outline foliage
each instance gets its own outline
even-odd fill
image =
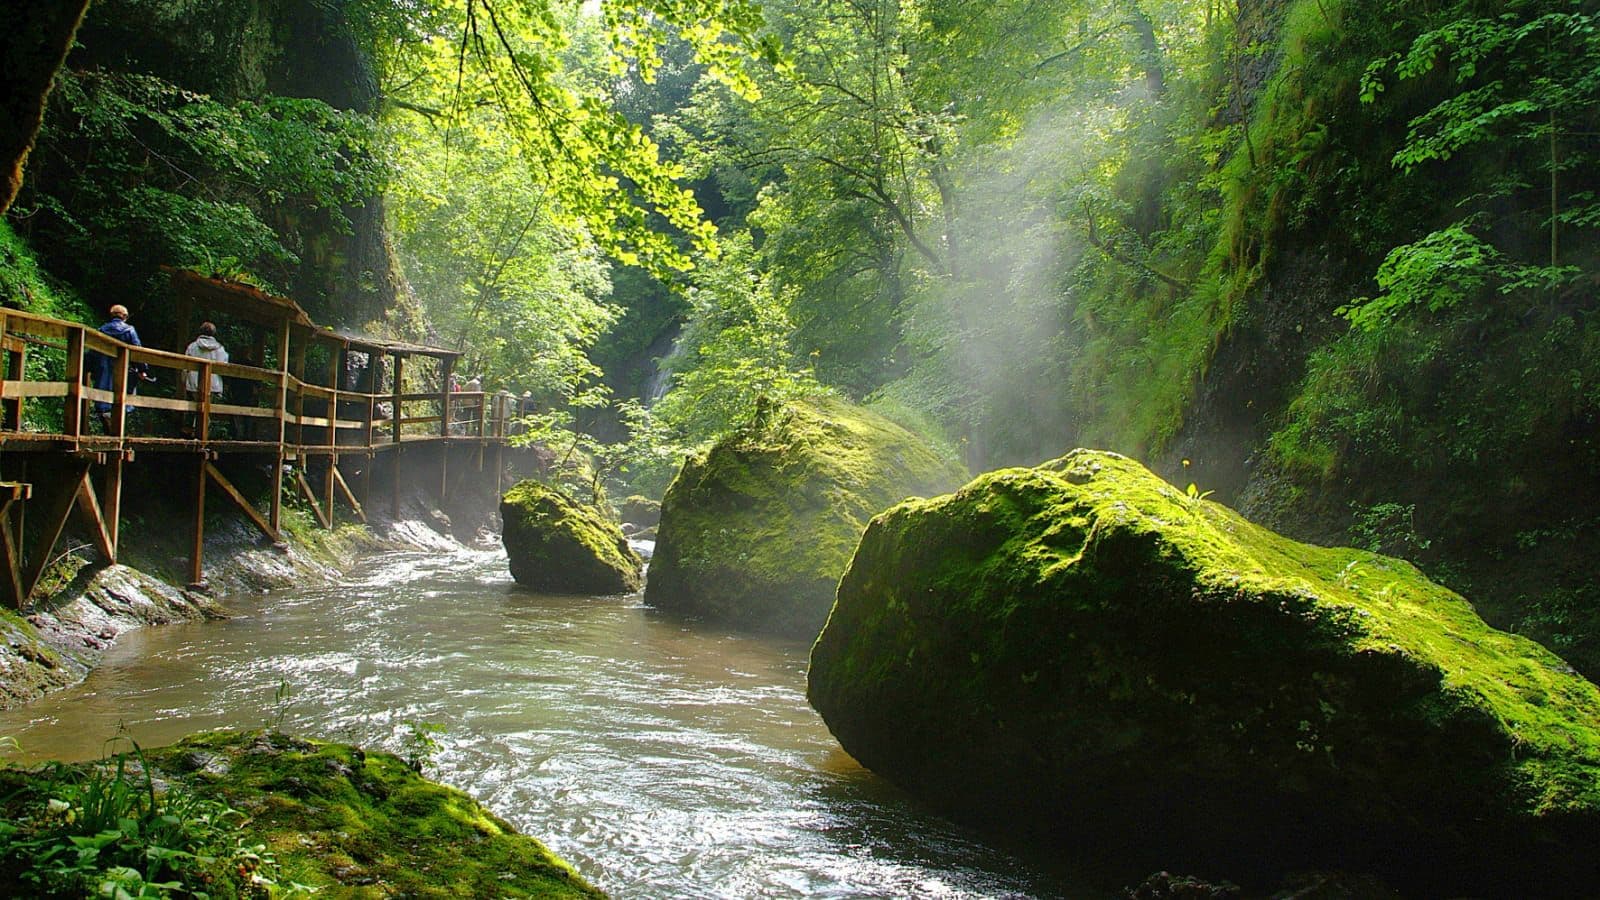
[[[394,157],[407,160],[390,188],[388,208],[399,254],[426,319],[407,327],[427,326],[430,340],[465,351],[460,370],[483,377],[486,387],[528,391],[545,404],[564,402],[581,382],[597,373],[583,354],[616,315],[602,303],[611,287],[595,244],[583,227],[559,220],[549,187],[527,178],[526,163],[505,116],[493,105],[479,108],[457,125],[445,125],[428,109],[448,106],[455,85],[438,60],[404,91],[405,105],[392,105],[384,118]],[[443,55],[449,48],[441,43],[432,48]]]
[[[89,312],[80,298],[68,288],[48,277],[41,267],[36,255],[23,238],[6,221],[0,221],[0,303],[37,314],[86,322]]]
[[[446,105],[435,107],[396,97],[448,129],[471,129],[475,110],[496,109],[527,170],[525,176],[549,192],[550,214],[561,228],[583,227],[601,248],[624,265],[641,264],[663,278],[691,267],[691,260],[668,235],[652,226],[659,223],[676,230],[702,251],[714,252],[714,228],[704,220],[692,194],[678,183],[685,171],[660,156],[656,142],[610,106],[603,87],[575,78],[563,56],[575,40],[595,35],[591,13],[552,2],[508,3],[497,0],[434,0],[405,6],[364,5],[371,28],[402,38],[389,45],[383,64],[386,84],[451,85]],[[632,54],[647,79],[656,69],[661,31],[670,29],[687,41],[712,77],[748,94],[754,90],[744,68],[752,58],[776,59],[776,46],[754,33],[761,15],[750,0],[690,0],[605,5],[610,72],[624,69],[623,54]]]
[[[402,723],[407,730],[402,740],[403,758],[410,769],[419,774],[423,774],[425,769],[432,764],[443,745],[437,736],[445,731],[445,726],[438,723],[409,720]]]
[[[1350,530],[1350,536],[1356,546],[1375,552],[1398,556],[1410,557],[1429,548],[1431,541],[1419,535],[1416,523],[1416,505],[1387,502],[1357,508],[1355,518]]]
[[[130,741],[131,750],[78,770],[58,765],[46,770],[20,803],[14,793],[0,827],[0,878],[44,895],[89,895],[119,898],[186,896],[204,897],[219,889],[224,895],[263,896],[275,885],[277,863],[264,845],[247,842],[242,831],[247,816],[221,802],[199,796],[180,784],[159,789],[141,747]],[[277,895],[290,896],[297,892],[292,889]]]
[[[747,236],[731,238],[724,257],[702,270],[688,296],[693,310],[679,340],[678,355],[672,364],[673,387],[655,408],[653,416],[669,424],[689,444],[705,441],[750,420],[761,398],[776,402],[823,392],[811,369],[795,361],[788,342],[792,327],[787,313],[792,294],[778,292],[770,278],[757,271]]]
[[[1509,261],[1496,248],[1467,231],[1466,223],[1457,223],[1415,242],[1392,249],[1378,270],[1376,280],[1383,293],[1376,297],[1358,299],[1338,310],[1339,314],[1350,320],[1357,328],[1372,329],[1381,327],[1390,319],[1422,308],[1435,313],[1468,301],[1478,300],[1492,283],[1504,295],[1527,291],[1551,291],[1573,283],[1582,271],[1570,266],[1525,266]]]
[[[317,100],[269,96],[224,103],[150,75],[126,72],[64,70],[59,77],[31,171],[48,175],[49,192],[26,191],[11,216],[35,232],[46,232],[72,255],[70,265],[58,265],[58,272],[97,287],[126,281],[126,273],[153,269],[150,260],[209,269],[220,259],[236,260],[273,284],[288,285],[298,253],[272,225],[284,211],[324,211],[338,228],[350,227],[340,207],[373,195],[385,177],[385,167],[367,151],[373,143],[372,123],[357,113],[336,110]]]

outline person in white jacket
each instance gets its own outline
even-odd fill
[[[221,343],[215,338],[216,330],[215,325],[209,321],[201,324],[198,335],[186,348],[186,355],[224,363],[229,361],[228,353]],[[185,386],[190,396],[198,395],[199,372],[195,371],[185,372]],[[210,379],[210,392],[215,399],[223,393],[223,380],[219,374],[211,374]]]

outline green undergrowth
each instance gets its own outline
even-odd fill
[[[115,862],[151,874],[143,883],[169,885],[147,896],[526,897],[596,897],[602,895],[535,839],[522,835],[461,792],[422,779],[397,756],[343,745],[301,740],[276,733],[209,732],[175,745],[93,764],[0,770],[6,792],[0,886],[9,886],[12,896],[82,896],[96,892]],[[28,841],[57,841],[64,849],[46,857]],[[64,869],[60,880],[31,881],[26,873]],[[83,851],[90,845],[101,847],[103,856]],[[81,841],[60,837],[86,831]],[[138,885],[123,872],[123,884]]]
[[[46,275],[33,250],[8,222],[0,220],[0,304],[41,315],[81,322],[90,322],[88,306],[72,291]]]

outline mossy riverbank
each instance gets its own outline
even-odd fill
[[[123,780],[137,791],[149,791],[153,803],[183,820],[190,832],[210,839],[200,860],[175,859],[166,874],[179,876],[182,895],[202,889],[214,897],[267,896],[266,880],[278,894],[348,897],[509,897],[578,898],[604,896],[537,840],[521,834],[461,791],[427,781],[392,754],[262,732],[211,732],[123,760]],[[0,810],[9,826],[0,833],[0,891],[9,896],[82,896],[77,878],[97,879],[92,865],[39,884],[24,873],[52,865],[18,855],[30,840],[71,835],[94,811],[80,805],[84,793],[72,786],[108,777],[112,763],[96,763],[28,770],[0,770]],[[132,844],[157,838],[154,834],[135,835],[130,825],[120,827]]]

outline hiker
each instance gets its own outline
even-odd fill
[[[229,362],[229,354],[223,346],[216,338],[216,326],[208,321],[200,324],[198,336],[187,347],[185,351],[186,356],[202,358],[224,363]],[[191,397],[198,395],[199,371],[192,370],[185,373],[186,390]],[[213,373],[210,377],[210,392],[215,400],[223,394],[223,381],[221,375]]]
[[[137,331],[127,323],[129,311],[124,305],[114,304],[109,309],[110,320],[98,328],[100,332],[114,339],[136,347],[142,347]],[[91,351],[94,368],[93,384],[96,389],[109,392],[113,389],[113,359],[105,354]],[[143,363],[130,363],[127,390],[128,395],[136,394],[139,381],[155,381],[148,373],[148,367]],[[111,412],[112,402],[97,400],[95,404],[96,411],[106,434],[112,434]],[[133,406],[127,405],[124,410],[131,413]]]
[[[186,348],[185,355],[225,363],[229,361],[229,356],[225,348],[215,337],[217,327],[207,320],[200,325],[198,335]],[[189,370],[184,373],[186,395],[191,399],[198,399],[200,391],[198,370]],[[213,401],[220,400],[223,390],[223,381],[220,374],[211,373],[208,386]],[[197,413],[191,424],[186,430],[191,436],[198,427],[199,416]]]

